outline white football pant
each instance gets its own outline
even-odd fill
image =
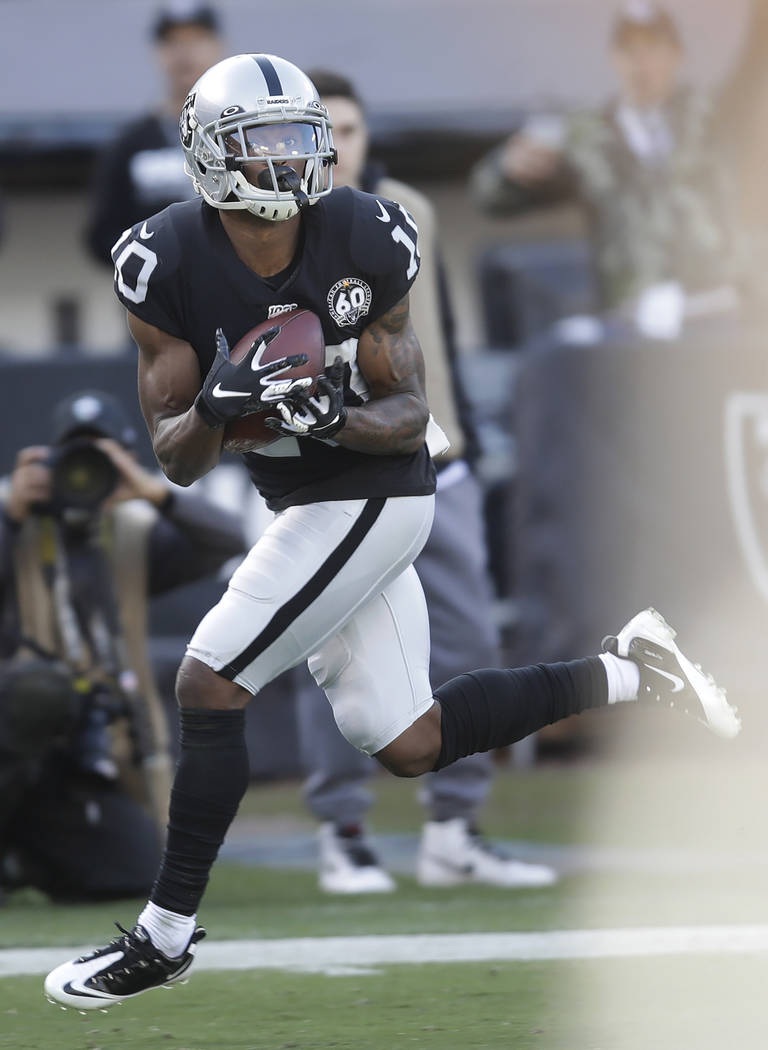
[[[305,660],[320,687],[326,691],[342,734],[354,745],[371,755],[388,745],[433,704],[429,675],[429,632],[426,606],[420,582],[412,564],[426,542],[432,524],[434,496],[414,496],[316,503],[287,509],[276,517],[232,576],[227,592],[202,620],[187,648],[187,653],[254,694],[277,675]]]

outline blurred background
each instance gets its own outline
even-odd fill
[[[476,267],[478,250],[518,232],[505,222],[484,222],[465,190],[471,163],[531,113],[600,104],[615,90],[606,44],[616,5],[609,0],[516,0],[510,3],[482,0],[469,6],[463,0],[371,3],[355,8],[334,0],[321,6],[309,0],[266,14],[253,3],[224,0],[219,4],[227,52],[254,50],[282,55],[302,67],[337,69],[353,79],[368,107],[376,152],[394,175],[428,189],[438,209],[457,310],[461,346],[470,353],[485,342]],[[67,4],[3,0],[0,57],[6,89],[0,102],[0,173],[6,196],[5,234],[0,257],[2,308],[1,346],[6,354],[40,355],[69,340],[95,354],[123,350],[126,330],[110,291],[110,276],[91,267],[82,248],[88,181],[96,152],[126,123],[155,104],[163,89],[149,34],[158,5],[149,0],[99,3],[77,0]],[[736,0],[725,9],[714,0],[680,0],[673,6],[686,41],[685,75],[710,89],[722,85],[739,60],[749,16],[750,0]],[[62,333],[61,309],[77,328]]]
[[[219,2],[222,51],[271,50],[307,67],[334,69],[351,78],[367,107],[373,157],[394,177],[420,189],[433,202],[452,297],[460,361],[480,429],[491,565],[510,663],[573,655],[592,649],[618,616],[651,601],[693,630],[694,647],[739,691],[752,688],[762,673],[762,624],[768,592],[768,543],[764,457],[768,422],[762,396],[762,193],[760,108],[767,94],[758,53],[767,22],[760,3],[681,0],[668,4],[680,48],[674,86],[706,99],[706,116],[695,110],[668,174],[652,163],[626,195],[638,216],[621,214],[625,158],[608,148],[603,160],[618,167],[605,215],[597,214],[603,176],[589,169],[589,127],[569,155],[568,120],[584,113],[607,113],[621,91],[611,37],[620,5],[604,0],[536,0],[370,4],[351,10],[345,4],[302,2],[267,16],[254,3]],[[128,124],[159,106],[168,91],[152,33],[159,8],[153,1],[52,3],[3,0],[0,63],[6,88],[0,99],[0,365],[3,369],[2,470],[9,470],[18,447],[40,441],[45,410],[30,412],[21,392],[30,377],[54,399],[85,384],[120,391],[139,425],[133,391],[134,350],[92,233],[97,157]],[[562,148],[571,171],[507,196],[479,166],[521,130],[535,149]],[[641,244],[616,267],[638,271],[626,286],[606,289],[604,254],[613,251],[611,239]],[[223,472],[207,481],[224,499],[234,481]],[[699,273],[691,262],[703,246],[712,257]],[[257,536],[265,520],[255,506],[248,535]],[[141,455],[152,463],[141,425]],[[679,176],[681,201],[669,200]]]
[[[554,921],[595,926],[650,921],[759,921],[768,854],[764,825],[768,578],[768,394],[765,323],[768,262],[764,165],[768,123],[768,7],[759,0],[669,0],[662,10],[640,0],[391,0],[387,3],[297,0],[289,6],[218,0],[223,53],[261,51],[350,76],[366,105],[373,159],[431,201],[453,303],[459,369],[475,415],[494,616],[508,666],[591,654],[637,610],[653,604],[681,631],[681,646],[727,687],[745,722],[741,738],[727,746],[662,711],[626,710],[574,718],[496,757],[510,777],[487,824],[499,835],[545,844],[527,855],[569,873],[599,872],[596,894],[580,883]],[[96,195],[104,190],[103,153],[133,120],[158,108],[169,92],[152,30],[161,6],[152,0],[0,0],[0,474],[10,474],[19,448],[48,441],[50,412],[60,398],[87,386],[115,393],[138,430],[138,458],[149,470],[154,464],[136,398],[136,355],[93,234]],[[152,601],[149,652],[172,726],[172,678],[190,632],[227,583],[225,571]],[[301,774],[292,681],[287,677],[251,706],[249,742],[254,780],[292,783]],[[198,487],[214,504],[244,507],[243,529],[253,543],[269,518],[235,460],[227,461]],[[263,814],[253,801],[230,856],[274,864],[251,848],[259,830],[275,830],[288,795],[278,791]],[[632,1047],[622,1020],[601,1030],[585,1006],[581,1043],[550,1041],[547,1045]],[[636,1025],[638,1005],[607,972],[588,989],[577,981],[582,1003],[613,999]],[[546,851],[553,840],[594,846],[594,857]],[[626,910],[608,876],[627,867]],[[280,856],[290,866],[303,849],[291,840]],[[409,870],[393,839],[385,859]],[[751,1017],[746,1048],[766,1018]],[[695,1045],[708,1048],[704,1024]],[[295,814],[284,826],[305,830]],[[680,978],[680,995],[696,993]]]

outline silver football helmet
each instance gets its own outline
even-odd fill
[[[225,59],[207,70],[190,91],[180,116],[180,134],[185,156],[185,169],[196,189],[210,205],[222,209],[245,209],[269,221],[283,221],[295,215],[301,207],[313,204],[332,189],[332,166],[336,160],[329,118],[310,79],[295,65],[277,56],[262,54],[244,54]],[[249,181],[243,166],[250,165],[249,174],[254,181]]]

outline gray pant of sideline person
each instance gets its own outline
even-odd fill
[[[427,599],[431,636],[430,676],[433,688],[466,670],[499,665],[498,637],[491,613],[491,588],[487,570],[480,487],[462,461],[448,465],[438,477],[435,517],[430,537],[415,563]],[[365,784],[377,765],[368,756],[351,746],[337,729],[330,704],[306,672],[302,671],[297,698],[298,731],[303,765],[307,775],[304,790],[308,807],[319,820],[345,825],[361,823],[374,798]],[[490,792],[491,756],[486,753],[473,755],[428,776],[422,789],[431,819],[472,818]]]

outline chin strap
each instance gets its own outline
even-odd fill
[[[300,177],[296,171],[288,165],[274,165],[274,172],[278,190],[282,192],[291,192],[299,209],[305,207],[309,202],[307,194],[302,190]],[[257,183],[261,189],[273,189],[270,171],[266,169],[258,175]]]

